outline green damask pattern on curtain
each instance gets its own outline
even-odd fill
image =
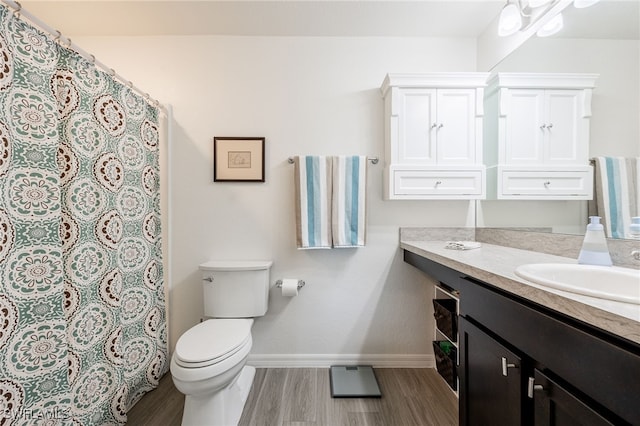
[[[67,327],[64,309],[63,251],[59,233],[62,209],[57,156],[59,140],[56,102],[46,79],[54,72],[58,58],[58,50],[54,44],[16,19],[3,7],[0,13],[0,291],[0,424],[34,424],[34,420],[40,413],[51,413],[57,408],[61,414],[70,412],[70,388],[67,371]]]
[[[0,10],[0,316],[3,325],[0,334],[0,412],[18,413],[14,424],[33,424],[38,414],[55,417],[59,424],[125,424],[127,409],[145,393],[154,388],[167,369],[166,324],[160,241],[158,142],[158,111],[126,86],[96,68],[77,53],[61,47],[33,27],[15,18],[3,6]],[[12,420],[0,418],[0,425]]]

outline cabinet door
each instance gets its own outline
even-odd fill
[[[455,165],[476,164],[476,106],[475,101],[476,89],[437,89],[437,123],[436,130],[437,146],[436,151],[438,164],[450,164]]]
[[[503,145],[505,150],[504,155],[505,163],[511,165],[542,165],[544,158],[543,146],[546,134],[544,112],[545,94],[544,90],[520,89],[509,89],[506,104],[506,114],[504,134],[505,140]]]
[[[544,154],[545,162],[551,165],[555,164],[562,165],[577,163],[583,164],[579,160],[584,156],[581,151],[584,144],[583,137],[580,102],[582,91],[574,90],[546,90],[545,95],[545,104],[546,110],[544,124],[545,141],[544,148]]]
[[[535,390],[531,385],[530,396],[533,396],[534,402],[534,417],[536,426],[558,425],[556,426],[584,425],[595,426],[612,424],[561,386],[552,380],[543,373],[536,369],[534,375]]]
[[[436,164],[436,145],[435,140],[437,124],[436,119],[436,89],[400,89],[398,93],[398,127],[397,156],[399,164],[410,164],[421,165]]]
[[[520,425],[522,418],[522,360],[517,356],[491,337],[462,317],[459,318],[460,362],[459,376],[460,382],[460,421],[462,425]]]

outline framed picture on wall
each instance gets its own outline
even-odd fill
[[[265,137],[214,137],[214,182],[265,182]]]

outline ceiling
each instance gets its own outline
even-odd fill
[[[176,1],[130,0],[126,1],[106,0],[21,0],[22,7],[65,35],[74,36],[204,35],[326,36],[470,37],[476,38],[486,30],[499,14],[506,0],[417,0],[411,1],[383,0],[234,0],[222,1],[200,0]],[[564,13],[566,27],[558,37],[585,38],[640,39],[640,0],[603,0],[588,9],[567,8]]]

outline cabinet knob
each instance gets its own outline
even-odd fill
[[[541,385],[537,385],[535,384],[535,380],[533,377],[529,377],[528,382],[527,394],[529,398],[533,399],[534,397],[534,391],[540,391],[544,390],[543,386]]]
[[[442,181],[436,181],[435,184],[437,186],[442,184]]]
[[[445,126],[441,123],[440,123],[437,128],[440,129],[444,127]]]
[[[431,126],[431,129],[437,128],[438,124],[437,123],[433,123]]]
[[[516,365],[512,363],[508,363],[508,362],[507,358],[503,357],[501,357],[502,371],[502,375],[506,377],[507,375],[508,377],[508,368],[517,368],[517,366]]]
[[[551,183],[550,181],[545,181],[544,184],[545,187],[549,187]]]
[[[550,129],[548,130],[552,129],[553,125],[552,123],[551,123],[547,125],[547,129]]]
[[[542,124],[540,127],[541,130],[543,130],[547,127],[546,124]]]

